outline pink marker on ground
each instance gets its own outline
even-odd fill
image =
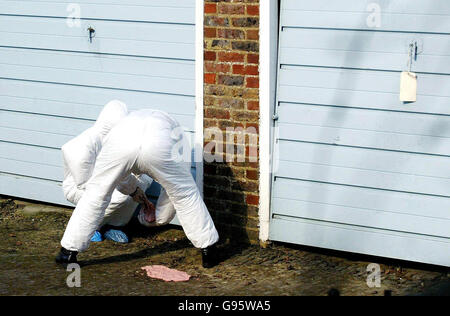
[[[146,271],[147,275],[151,278],[163,280],[166,282],[186,282],[190,280],[191,276],[188,274],[184,272],[173,269],[168,268],[164,266],[158,265],[153,265],[155,266],[150,266],[142,267],[141,269],[145,271]]]

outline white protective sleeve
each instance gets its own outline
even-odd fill
[[[74,205],[77,205],[82,196],[84,192],[84,190],[79,189],[76,185],[74,180],[71,174],[70,174],[66,176],[63,182],[63,192],[65,197],[68,201]]]
[[[138,206],[138,203],[134,201],[132,197],[123,195],[122,193],[115,189],[112,196],[111,201],[108,207],[105,211],[105,215],[100,226],[109,225],[117,227],[121,227],[128,224],[132,218]],[[137,177],[138,186],[145,192],[149,188],[153,181],[151,178],[145,175],[140,175],[142,176]]]
[[[123,194],[124,195],[128,196],[135,192],[139,186],[139,182],[137,178],[132,174],[130,174],[121,181],[117,187],[117,190]]]
[[[87,183],[91,176],[93,171],[97,155],[101,148],[101,138],[94,128],[90,128],[81,134],[62,146],[62,153],[64,165],[64,169],[65,177],[71,177],[76,187],[79,188]]]
[[[105,215],[102,222],[97,229],[98,229],[105,225],[108,225],[116,227],[122,227],[128,224],[135,212],[138,206],[138,203],[134,201],[132,197],[123,194],[117,190],[114,190],[110,203],[105,211]],[[84,193],[84,189],[80,189],[75,185],[72,175],[67,175],[63,183],[63,189],[65,197],[68,201],[75,205],[77,205]],[[145,192],[150,186],[153,180],[144,175],[138,178],[138,186]]]

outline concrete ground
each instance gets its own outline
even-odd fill
[[[0,291],[0,295],[183,295],[230,296],[327,295],[330,291],[344,295],[378,296],[387,294],[398,295],[450,295],[450,275],[448,269],[326,251],[272,243],[266,250],[255,246],[235,246],[225,243],[220,246],[224,261],[210,271],[200,267],[200,253],[194,249],[181,230],[175,227],[147,230],[132,224],[128,229],[133,240],[127,245],[119,245],[108,241],[92,245],[89,251],[78,256],[82,266],[80,288],[69,288],[65,282],[70,273],[53,263],[63,231],[70,216],[70,210],[43,205],[27,203],[0,198]],[[168,283],[147,278],[140,268],[144,266],[159,264],[184,271],[194,277],[188,283]],[[381,288],[369,288],[367,284],[367,266],[371,263],[379,263],[381,268]]]

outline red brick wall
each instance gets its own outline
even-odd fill
[[[245,146],[236,139],[226,139],[227,128],[253,129],[253,137],[258,137],[259,125],[259,0],[205,0],[204,40],[204,83],[204,118],[205,130],[217,128],[223,131],[223,144],[235,148],[236,155],[228,159],[223,162],[205,162],[205,179],[204,183],[205,201],[223,237],[238,242],[258,242],[259,168],[257,149],[251,145],[248,136]],[[221,147],[221,141],[205,132],[205,145],[212,142]],[[245,162],[238,161],[238,157],[242,159],[245,155]],[[217,153],[219,149],[215,148],[211,151]]]

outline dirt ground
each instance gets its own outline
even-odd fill
[[[59,242],[71,213],[66,211],[55,212],[44,205],[32,205],[33,212],[27,211],[29,204],[0,198],[0,291],[0,295],[149,295],[230,296],[327,295],[331,289],[337,289],[341,295],[355,295],[378,296],[386,294],[399,295],[441,295],[450,293],[450,275],[447,269],[408,263],[383,261],[379,259],[310,249],[294,246],[275,244],[266,249],[255,246],[237,246],[224,243],[220,246],[224,261],[218,266],[208,271],[200,267],[200,253],[194,249],[181,230],[173,226],[162,229],[145,230],[132,223],[128,228],[131,244],[120,245],[108,241],[92,245],[88,252],[79,255],[81,266],[81,288],[69,288],[66,283],[69,272],[54,263],[54,257],[59,248]],[[160,264],[187,272],[194,277],[188,283],[168,283],[147,278],[140,269],[144,266]],[[381,288],[369,288],[366,283],[368,263],[380,263],[382,277]]]

